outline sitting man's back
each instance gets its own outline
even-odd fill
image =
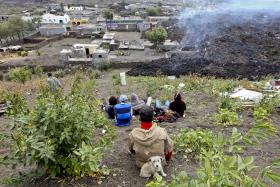
[[[119,126],[129,126],[131,121],[131,104],[126,102],[128,100],[126,95],[121,95],[120,98],[120,104],[115,105],[114,109],[115,111],[116,121],[116,125]]]
[[[152,123],[153,115],[153,108],[148,106],[144,106],[140,112],[141,128],[136,128],[130,133],[129,138],[129,148],[131,153],[135,153],[136,159],[136,165],[141,168],[148,160],[152,156],[160,156],[164,157],[168,160],[171,158],[173,146],[173,142],[168,135],[167,131],[163,128],[159,127],[155,124]]]

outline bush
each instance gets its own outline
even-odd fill
[[[43,73],[43,68],[41,66],[37,66],[32,69],[32,73],[36,75],[42,75]]]
[[[107,71],[112,67],[111,63],[103,62],[105,63],[101,63],[98,67],[98,70],[101,71]]]
[[[28,107],[26,100],[20,93],[16,92],[7,92],[0,94],[2,98],[6,103],[7,101],[8,107],[6,111],[5,110],[5,115],[10,116],[17,116],[22,114],[26,114],[29,112]]]
[[[157,27],[159,28],[155,28],[151,31],[148,31],[146,34],[147,37],[149,41],[150,41],[155,44],[156,48],[158,45],[158,44],[162,43],[166,40],[167,36],[167,31],[162,27]]]
[[[26,51],[19,51],[17,52],[18,56],[24,57],[28,56],[28,52]]]
[[[209,150],[213,148],[213,140],[214,136],[212,132],[208,130],[204,130],[198,129],[195,130],[191,129],[183,129],[179,134],[174,137],[176,151],[183,152],[184,152],[186,156],[197,157],[201,154],[202,149]]]
[[[15,68],[9,71],[7,75],[7,79],[11,81],[19,82],[20,83],[24,83],[29,80],[31,80],[32,76],[32,74],[30,70],[26,68],[21,68],[22,67],[18,68]]]
[[[61,78],[65,76],[66,73],[64,73],[66,72],[61,69],[60,69],[58,70],[54,72],[53,71],[53,76],[57,78]]]
[[[238,125],[240,121],[237,113],[235,112],[233,112],[227,109],[220,109],[219,113],[212,116],[211,117],[211,118],[214,122],[215,125],[219,125],[228,126]]]
[[[242,107],[240,103],[236,103],[238,102],[233,99],[227,96],[223,96],[219,98],[219,109],[226,109],[230,111],[237,112],[237,111],[241,111]]]
[[[70,93],[66,96],[59,92],[52,94],[45,89],[38,97],[34,108],[31,108],[29,113],[21,117],[15,119],[12,136],[14,140],[14,147],[10,150],[14,150],[11,155],[12,158],[29,165],[35,164],[44,169],[46,173],[52,176],[82,176],[90,174],[103,172],[100,163],[104,152],[112,142],[114,138],[114,132],[109,121],[100,113],[97,100],[91,95],[92,91],[92,82],[84,82],[82,85],[82,79],[76,79],[74,84]]]

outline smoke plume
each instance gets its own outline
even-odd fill
[[[182,13],[180,17],[181,25],[186,32],[185,38],[182,41],[184,45],[189,46],[193,46],[198,47],[203,41],[209,37],[216,37],[220,35],[226,28],[231,26],[254,22],[263,24],[270,23],[278,17],[280,17],[280,0],[192,0],[191,7],[185,9]]]

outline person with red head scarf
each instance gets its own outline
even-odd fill
[[[184,101],[183,102],[182,97],[180,93],[176,93],[174,97],[174,101],[170,103],[169,108],[171,110],[179,114],[181,116],[179,117],[184,117],[184,114],[186,109],[186,105]]]
[[[154,112],[152,107],[146,105],[141,108],[140,113],[140,118],[141,124],[140,128],[134,128],[129,135],[129,150],[131,154],[135,154],[136,165],[140,168],[148,161],[150,157],[155,156],[162,156],[167,161],[171,158],[172,154],[173,146],[173,142],[165,129],[158,126],[152,122],[154,116]],[[165,164],[165,162],[162,163]]]

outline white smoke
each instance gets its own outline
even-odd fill
[[[255,21],[264,23],[270,22],[275,18],[280,17],[280,0],[192,0],[192,8],[187,8],[182,13],[180,17],[182,27],[186,30],[186,35],[183,41],[184,44],[197,47],[206,37],[215,37],[221,33],[224,29],[233,25],[243,23]]]

